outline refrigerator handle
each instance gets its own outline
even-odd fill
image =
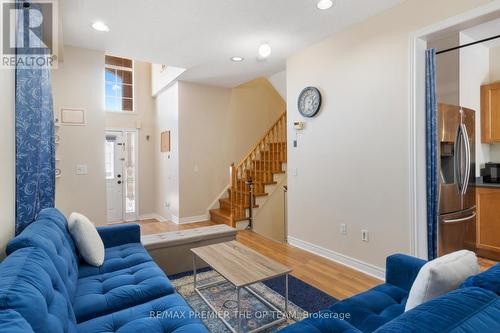
[[[457,129],[457,133],[455,143],[455,179],[456,177],[459,193],[461,194],[463,193],[462,172],[462,153],[463,153],[461,148],[462,132],[462,126],[460,125]]]
[[[475,215],[478,213],[474,212],[470,215],[470,216],[462,218],[456,219],[446,219],[442,221],[445,223],[458,223],[467,221],[472,219],[477,216]]]
[[[466,126],[462,123],[461,125],[462,129],[462,136],[464,141],[465,153],[465,171],[462,188],[462,196],[463,194],[464,196],[468,189],[469,181],[471,170],[471,154],[470,143]]]

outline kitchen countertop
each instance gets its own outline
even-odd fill
[[[500,190],[500,183],[486,183],[483,181],[483,177],[477,177],[476,180],[476,187],[494,188],[499,188]]]

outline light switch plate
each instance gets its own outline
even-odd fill
[[[86,165],[77,165],[76,168],[76,174],[79,175],[87,175],[88,173],[88,166]]]

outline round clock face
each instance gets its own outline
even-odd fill
[[[299,111],[303,116],[308,117],[312,117],[317,114],[321,107],[321,95],[318,89],[314,87],[308,87],[303,89],[299,96],[298,103],[298,107]]]

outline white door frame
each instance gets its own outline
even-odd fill
[[[136,221],[139,220],[139,191],[140,187],[139,176],[139,169],[140,165],[139,160],[139,129],[131,128],[124,128],[108,127],[110,128],[105,128],[105,132],[122,132],[124,134],[128,132],[133,132],[136,134],[135,137],[136,142],[135,143],[136,147],[135,152],[135,158],[136,162],[135,174],[136,186],[135,188],[136,192],[135,209],[135,213],[133,217],[126,219],[125,216],[126,215],[125,210],[125,191],[123,191],[123,222],[128,222]],[[106,222],[109,224],[118,224],[122,222]]]
[[[496,0],[488,4],[414,32],[410,37],[410,80],[409,84],[410,106],[409,124],[410,163],[409,167],[410,173],[410,195],[411,251],[414,256],[427,259],[426,195],[426,151],[425,146],[426,142],[425,103],[425,51],[427,47],[427,37],[434,34],[475,22],[479,23],[481,19],[500,14],[500,0]]]

